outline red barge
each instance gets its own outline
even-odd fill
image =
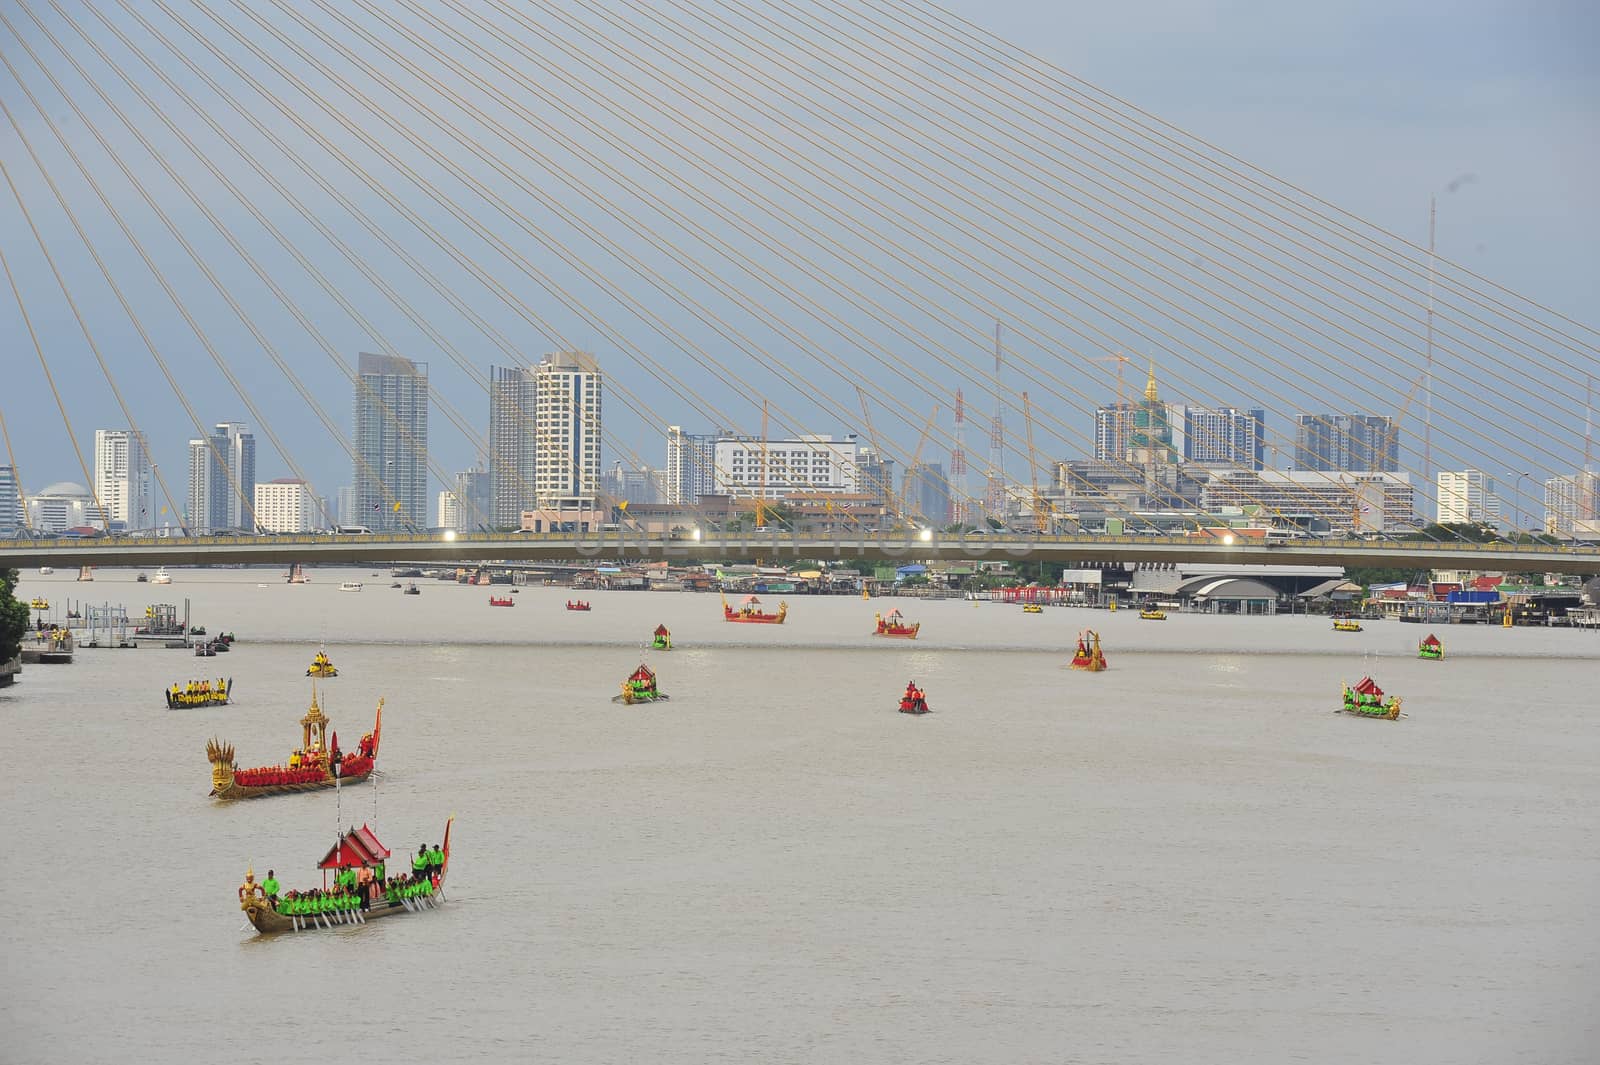
[[[736,623],[782,624],[786,618],[787,608],[787,601],[780,602],[778,611],[774,613],[766,613],[761,610],[760,600],[755,595],[748,595],[741,602],[737,610],[730,606],[724,596],[722,601],[725,621]]]
[[[322,712],[313,688],[311,706],[302,718],[302,746],[290,757],[289,764],[240,769],[234,763],[234,747],[214,738],[207,743],[206,751],[212,767],[212,796],[221,800],[245,799],[334,787],[337,783],[350,784],[363,782],[373,770],[381,736],[382,698],[378,701],[374,729],[363,737],[356,753],[344,754],[338,750],[336,732],[330,744],[328,737],[329,720]]]
[[[899,610],[895,609],[886,617],[880,614],[875,615],[876,627],[874,635],[894,638],[915,639],[920,629],[920,622],[908,624]]]

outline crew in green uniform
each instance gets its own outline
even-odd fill
[[[262,888],[270,903],[276,907],[280,885],[276,878],[273,870],[269,869],[267,876],[262,882]]]

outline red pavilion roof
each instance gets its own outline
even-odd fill
[[[322,869],[369,866],[391,856],[391,852],[381,844],[370,829],[365,824],[342,835],[339,842],[327,854],[317,866]]]

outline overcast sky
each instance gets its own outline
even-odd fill
[[[1127,2],[1113,5],[1017,0],[950,0],[949,9],[1156,116],[1407,240],[1426,241],[1428,198],[1437,194],[1439,254],[1580,322],[1594,322],[1600,218],[1592,196],[1600,157],[1600,80],[1596,15],[1585,3],[1435,3]],[[192,426],[88,260],[8,122],[0,155],[62,267],[164,469],[180,472]],[[0,69],[0,93],[137,304],[203,422],[255,421],[128,247],[8,73]],[[607,409],[608,460],[662,462],[659,427],[628,412],[635,401],[651,405],[656,420],[708,431],[722,418],[753,431],[760,401],[692,362],[659,357],[707,399],[700,410],[667,394],[657,378],[622,357],[604,328],[555,311],[560,334],[597,351],[618,382]],[[246,332],[232,321],[172,241],[152,242],[159,266],[195,304],[252,397],[322,495],[350,481],[349,460]],[[9,189],[0,189],[0,239],[88,460],[93,428],[125,425]],[[0,400],[26,490],[83,477],[9,286],[1,295]],[[189,204],[164,193],[163,200],[246,309],[260,315],[282,355],[347,432],[351,388]],[[431,363],[439,391],[481,433],[488,419],[482,390],[333,256],[311,255],[402,348]],[[16,64],[142,234],[157,224],[34,67],[11,32],[0,27],[0,51]],[[1537,362],[1507,371],[1534,393],[1564,394],[1556,451],[1508,461],[1554,472],[1577,460],[1580,413],[1570,394],[1583,369],[1597,370],[1592,349],[1567,356],[1566,379],[1545,378]],[[1049,457],[1080,456],[1092,403],[1111,400],[1109,377],[1072,397],[1039,380],[1032,384]],[[1248,373],[1232,379],[1172,365],[1181,398],[1265,403],[1276,410],[1268,431],[1287,435],[1291,402],[1252,395]],[[177,165],[274,272],[293,266],[199,166]],[[827,433],[858,408],[848,386],[818,370],[817,389],[842,396],[836,403],[775,398],[788,419]],[[303,288],[295,298],[347,361],[372,344],[327,295]],[[165,181],[110,115],[58,62],[55,69],[141,180]],[[931,400],[907,394],[904,409],[881,412],[877,429],[908,451]],[[474,458],[474,446],[435,412],[431,451],[441,469],[464,469]],[[1363,399],[1334,381],[1321,388],[1330,409],[1396,408],[1410,374],[1401,372],[1380,400]],[[501,314],[482,293],[468,298],[533,359],[547,347],[534,328]],[[265,188],[206,131],[187,121],[185,127],[247,191]],[[72,48],[116,102],[138,107],[80,42]],[[462,336],[459,317],[416,292],[417,306],[451,338]],[[289,475],[291,464],[262,438],[258,479]],[[295,242],[316,240],[285,208],[265,207]],[[1489,403],[1463,371],[1445,402]],[[14,10],[9,16],[30,46],[48,55],[48,38]],[[503,362],[488,344],[461,340],[473,365]],[[652,353],[671,347],[619,319],[616,327]],[[724,338],[711,338],[733,373],[745,366]],[[438,207],[418,207],[447,233],[458,230]],[[933,452],[948,450],[948,401]],[[313,203],[339,213],[306,182],[293,179]],[[173,137],[149,120],[152,139],[171,146]],[[64,42],[73,39],[57,20],[40,15]],[[290,124],[278,116],[273,127],[296,144]],[[536,311],[552,301],[518,290]],[[699,322],[683,327],[693,337],[710,336]],[[669,323],[689,320],[671,307],[662,312]],[[237,58],[243,49],[206,30]],[[886,396],[898,387],[887,374],[878,382]],[[1089,339],[1094,350],[1116,350],[1111,341]],[[198,84],[171,64],[182,85]]]

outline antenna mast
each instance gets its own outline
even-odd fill
[[[1004,473],[1003,464],[1004,446],[1003,423],[1003,393],[1001,387],[1002,361],[1001,324],[997,322],[995,328],[995,367],[996,411],[991,426],[988,478],[986,487],[985,508],[989,516],[1002,518],[1004,510]]]

